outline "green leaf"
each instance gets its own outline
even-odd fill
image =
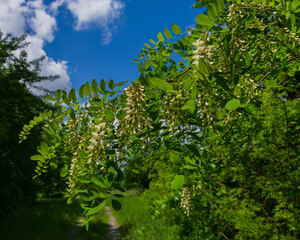
[[[75,112],[73,108],[69,108],[71,109],[68,111],[70,111],[70,115],[71,119],[75,120],[76,118]]]
[[[31,160],[36,161],[43,161],[44,160],[44,156],[40,155],[35,155],[31,157]]]
[[[119,210],[121,209],[121,204],[118,200],[112,199],[112,205],[113,209],[118,211]]]
[[[196,166],[186,165],[185,164],[184,168],[189,169],[196,169],[197,167]]]
[[[240,105],[240,100],[236,99],[233,99],[228,102],[227,103],[225,106],[225,108],[226,108],[231,111],[236,110]]]
[[[198,23],[199,24],[205,26],[212,26],[214,25],[212,21],[211,21],[207,15],[203,14],[199,14],[196,18],[196,19]]]
[[[62,178],[66,176],[68,173],[69,172],[68,167],[66,164],[63,169],[60,171],[60,175]]]
[[[220,12],[218,8],[218,4],[213,4],[213,8],[215,16],[218,17],[219,16]]]
[[[229,57],[230,53],[230,51],[228,41],[224,41],[223,46],[224,46],[224,50],[227,57]]]
[[[105,202],[103,202],[96,207],[89,209],[88,213],[85,215],[89,216],[94,214],[98,212],[105,206]]]
[[[188,100],[190,101],[186,102],[182,108],[182,110],[191,109],[191,113],[193,113],[195,109],[195,101],[193,100]]]
[[[215,14],[213,4],[209,4],[207,7],[208,13],[208,15],[212,22],[213,21],[214,23],[215,19]]]
[[[114,114],[112,110],[111,109],[107,109],[105,112],[106,119],[109,121],[113,121],[114,119]]]
[[[48,95],[47,97],[46,95],[46,99],[50,101],[56,101],[56,100],[52,95]]]
[[[106,85],[104,79],[101,79],[100,84],[100,88],[102,92],[105,92],[106,90]]]
[[[209,69],[206,62],[205,63],[204,59],[199,59],[199,61],[198,66],[201,73],[205,74],[209,74]]]
[[[164,34],[167,38],[171,38],[172,36],[172,35],[168,29],[166,28],[164,28]]]
[[[98,85],[96,80],[94,79],[93,78],[92,85],[92,89],[95,94],[99,93],[98,92]]]
[[[86,179],[82,177],[76,177],[76,178],[79,182],[88,184],[92,182],[90,179]]]
[[[155,45],[156,45],[156,42],[154,40],[150,39],[149,38],[149,42]]]
[[[60,100],[62,95],[62,91],[60,90],[61,89],[57,90],[56,94],[57,100],[58,102]]]
[[[170,158],[170,160],[174,163],[178,164],[181,163],[181,159],[179,151],[178,153],[171,153]]]
[[[122,120],[124,119],[126,115],[127,115],[125,110],[122,110],[118,112],[116,118],[117,116],[117,119],[121,121]]]
[[[191,98],[194,100],[196,100],[197,96],[199,92],[198,93],[198,88],[197,87],[193,87],[192,90],[191,94]]]
[[[91,95],[91,87],[88,81],[87,81],[84,86],[84,94],[88,96],[89,98]]]
[[[85,201],[93,201],[94,199],[94,197],[93,196],[89,196],[89,195],[83,193],[79,193],[78,195],[80,198],[81,199]]]
[[[182,188],[182,187],[184,183],[184,176],[182,175],[176,175],[171,184],[171,188],[175,190],[183,189]]]
[[[87,221],[88,222],[84,222],[85,228],[86,226],[86,231],[89,231],[89,222]]]
[[[68,198],[67,203],[69,205],[73,202],[73,198]]]
[[[290,17],[292,27],[295,26],[296,22],[296,18],[294,14],[291,14]]]
[[[224,0],[217,0],[218,8],[218,9],[220,13],[222,11],[225,4]]]
[[[110,90],[114,90],[115,86],[115,84],[113,80],[111,78],[108,84],[108,85],[110,89]]]
[[[181,33],[181,29],[178,25],[172,24],[171,26],[172,30],[174,33],[175,34],[180,34]]]
[[[185,159],[188,163],[195,165],[196,164],[196,160],[195,159],[191,159],[190,156],[186,156]]]
[[[159,41],[163,42],[164,40],[164,38],[161,32],[159,32],[157,36],[157,37],[159,40]]]
[[[68,95],[68,99],[71,103],[71,100],[74,104],[76,101],[76,92],[74,88],[72,88],[69,93]]]
[[[103,178],[95,175],[92,175],[91,178],[92,182],[93,182],[100,187],[104,188],[108,188],[107,187],[103,179],[101,179]]]
[[[79,90],[79,96],[83,99],[85,95],[84,89],[85,85],[82,85]]]
[[[173,90],[173,86],[169,83],[161,79],[157,78],[151,78],[150,81],[151,84],[155,87],[165,90],[165,89],[168,90]]]
[[[111,166],[108,168],[108,171],[114,174],[117,172],[115,168]]]

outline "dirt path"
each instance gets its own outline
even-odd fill
[[[105,209],[109,217],[109,227],[107,235],[107,239],[110,240],[120,240],[122,239],[121,236],[119,229],[120,225],[119,225],[114,217],[110,208],[111,207],[106,206]]]
[[[76,235],[81,231],[82,226],[81,226],[84,221],[84,217],[80,217],[79,219],[73,226],[70,230],[69,233],[67,240],[73,240]]]

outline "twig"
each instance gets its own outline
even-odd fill
[[[189,67],[182,72],[176,76],[172,79],[171,80],[167,80],[168,82],[172,82],[177,79],[184,74],[190,70],[191,70],[191,67]]]
[[[230,240],[224,233],[220,232],[219,232],[222,236],[228,240]]]
[[[271,71],[269,72],[262,77],[257,84],[258,85],[266,78],[271,74]]]
[[[225,133],[222,137],[221,140],[217,143],[212,152],[212,154],[213,154],[219,145],[228,134],[232,128],[234,124],[233,123],[230,127]]]

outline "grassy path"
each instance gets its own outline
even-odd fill
[[[81,226],[84,220],[83,216],[82,218],[81,216],[79,219],[70,230],[68,236],[67,240],[71,240],[75,239],[75,238],[81,231],[82,226]]]
[[[112,212],[111,208],[107,206],[105,209],[109,217],[109,226],[107,234],[107,240],[121,240],[122,238],[120,232],[120,226],[113,215]]]

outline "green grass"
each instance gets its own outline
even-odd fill
[[[73,227],[74,232],[74,224],[78,219],[82,212],[79,203],[75,201],[70,205],[66,204],[66,199],[41,199],[33,206],[22,209],[18,209],[13,213],[0,220],[0,239],[3,240],[94,240],[92,239],[102,240],[106,239],[105,235],[107,231],[108,216],[104,210],[97,214],[90,224],[90,228],[89,232],[86,232],[85,227],[77,227],[71,239],[70,238],[70,231]]]
[[[141,200],[139,196],[127,196],[119,200],[122,204],[122,209],[118,211],[113,210],[114,216],[121,226],[121,231],[124,239],[133,240],[171,240],[178,239],[176,232],[176,227],[168,226],[163,219],[153,219],[149,207]]]

